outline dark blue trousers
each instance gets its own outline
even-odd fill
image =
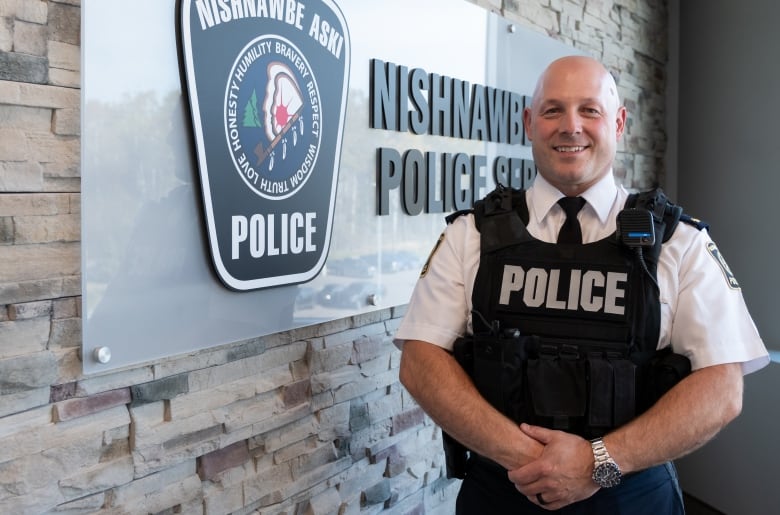
[[[667,463],[636,473],[625,476],[619,486],[608,489],[601,489],[590,498],[568,506],[554,512],[566,515],[681,515],[685,514],[681,490],[678,483],[676,471],[672,463]],[[469,460],[466,478],[464,479],[457,499],[456,515],[505,515],[550,514],[549,510],[543,509],[532,503],[514,487],[508,479],[506,471],[494,463],[479,458]]]

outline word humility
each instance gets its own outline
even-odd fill
[[[570,289],[561,297],[559,293],[559,285],[562,278],[560,269],[530,268],[526,271],[522,266],[505,265],[504,268],[500,293],[499,304],[509,305],[514,292],[522,292],[521,298],[524,305],[530,308],[544,307],[554,309],[577,311],[581,309],[588,312],[601,312],[614,315],[623,315],[625,311],[624,301],[626,294],[625,284],[627,280],[627,273],[572,269],[564,272],[569,273],[568,283]]]

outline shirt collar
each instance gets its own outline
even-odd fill
[[[602,224],[606,222],[615,200],[618,190],[611,170],[581,195],[592,208]],[[549,212],[552,207],[564,195],[541,175],[537,174],[530,191],[532,198],[531,204],[533,215],[540,222]]]

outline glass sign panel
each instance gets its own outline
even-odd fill
[[[530,149],[520,141],[509,142],[513,132],[508,120],[505,135],[465,134],[463,128],[489,130],[487,124],[461,119],[457,128],[445,126],[456,118],[449,106],[436,108],[424,98],[432,84],[469,103],[497,97],[505,107],[531,94],[537,74],[556,56],[580,52],[536,32],[510,25],[506,20],[468,2],[396,0],[335,0],[348,28],[351,47],[347,102],[331,236],[326,260],[316,276],[301,283],[239,291],[227,287],[214,270],[182,65],[179,59],[176,0],[82,0],[82,244],[84,373],[94,373],[407,303],[419,271],[445,224],[444,216],[492,190],[496,177],[520,187],[534,177]]]

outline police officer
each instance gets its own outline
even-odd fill
[[[401,352],[400,381],[429,416],[448,434],[472,451],[457,501],[458,514],[543,513],[548,510],[575,513],[683,514],[682,497],[671,461],[703,445],[741,412],[743,376],[769,363],[768,353],[746,308],[739,287],[706,231],[681,222],[661,248],[656,271],[660,302],[657,349],[668,348],[689,359],[692,371],[645,411],[594,439],[565,430],[513,420],[488,400],[452,354],[454,342],[487,321],[475,320],[473,290],[484,291],[484,285],[475,284],[481,256],[481,236],[472,213],[455,218],[446,228],[424,268],[394,339]],[[542,74],[523,118],[539,174],[525,194],[528,214],[526,229],[533,239],[554,244],[567,217],[558,200],[564,197],[583,197],[584,204],[575,216],[581,227],[582,247],[614,236],[618,214],[624,207],[628,192],[615,183],[612,170],[617,144],[625,130],[626,110],[620,103],[613,76],[597,61],[580,55],[556,59]],[[578,293],[565,299],[540,298],[541,308],[583,311]],[[522,294],[528,274],[512,278],[504,299]],[[495,285],[489,294],[499,297]],[[541,271],[552,273],[553,264]],[[593,312],[604,309],[603,302]]]

